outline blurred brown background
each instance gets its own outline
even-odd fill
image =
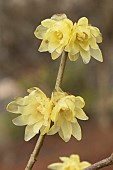
[[[39,25],[42,19],[49,18],[56,13],[65,13],[73,22],[77,21],[80,17],[85,16],[87,17],[92,25],[99,27],[103,35],[103,42],[101,46],[105,63],[99,63],[92,58],[88,65],[84,65],[81,58],[76,62],[71,62],[68,60],[63,81],[62,87],[64,91],[69,91],[76,95],[80,95],[86,100],[85,112],[87,112],[90,118],[88,122],[80,121],[83,131],[83,139],[79,142],[73,138],[67,143],[63,142],[58,135],[46,137],[44,144],[37,162],[33,170],[47,170],[47,165],[53,162],[57,162],[59,156],[68,156],[73,153],[79,154],[82,160],[87,160],[93,163],[102,159],[110,155],[113,150],[113,70],[113,4],[113,0],[67,0],[0,0],[0,170],[23,170],[32,151],[36,141],[37,137],[26,143],[23,138],[24,134],[24,127],[17,127],[12,124],[12,119],[16,116],[5,111],[5,107],[15,96],[24,96],[26,93],[26,89],[37,85],[40,88],[46,93],[50,95],[54,87],[55,81],[60,60],[59,59],[52,61],[49,53],[39,53],[37,49],[39,48],[40,41],[35,38],[33,33],[37,25]],[[111,167],[105,168],[105,170],[112,170],[113,166]]]

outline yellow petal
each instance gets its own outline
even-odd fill
[[[85,102],[83,98],[79,96],[77,96],[77,98],[76,96],[74,100],[76,101],[74,101],[76,106],[82,108],[85,106]]]
[[[77,140],[81,140],[82,136],[81,135],[81,128],[79,124],[78,123],[77,121],[76,123],[72,123],[72,134]]]
[[[27,124],[27,122],[28,116],[21,115],[11,121],[13,122],[13,123],[18,126],[23,126]]]
[[[84,43],[80,42],[79,45],[80,43],[81,49],[82,47],[85,51],[89,51],[89,42],[82,42]]]
[[[103,59],[102,54],[100,49],[90,49],[91,56],[97,60],[101,62],[103,62]]]
[[[33,125],[29,126],[26,126],[25,130],[25,134],[24,139],[26,141],[28,141],[36,135],[36,134],[33,130]]]
[[[87,26],[88,24],[88,19],[85,17],[83,17],[79,19],[77,25],[80,26]]]
[[[60,127],[61,126],[53,125],[50,129],[48,133],[46,134],[49,135],[53,135],[57,133],[59,131]]]
[[[88,64],[91,58],[90,51],[86,51],[82,49],[80,49],[80,54],[83,60],[84,64]]]
[[[43,40],[38,50],[39,52],[43,52],[48,51],[48,41]]]
[[[37,122],[33,127],[33,131],[38,134],[40,129],[43,124],[43,122],[41,121]]]
[[[61,54],[55,51],[51,53],[51,56],[53,60],[57,59]]]
[[[39,39],[43,39],[44,37],[45,32],[46,34],[47,29],[48,28],[46,28],[41,25],[39,25],[34,32],[34,35]]]
[[[92,35],[89,41],[90,47],[94,49],[98,49],[99,47],[97,43],[96,42],[96,38],[93,36]]]
[[[80,119],[81,120],[88,120],[88,118],[85,113],[81,108],[77,108],[76,106],[75,110],[76,114],[76,118]]]
[[[7,111],[18,114],[21,113],[18,108],[18,103],[17,105],[15,101],[13,101],[9,103],[6,108],[7,110]]]
[[[70,61],[76,61],[78,59],[79,55],[79,53],[74,55],[73,55],[70,53],[68,53],[68,58],[69,56]]]
[[[78,164],[80,163],[80,159],[79,155],[72,154],[70,157],[72,161],[73,159],[74,163],[75,161],[77,165]]]
[[[51,19],[46,19],[42,21],[41,24],[43,26],[47,28],[51,28],[55,23],[55,21]]]
[[[47,167],[50,169],[54,170],[58,170],[62,169],[63,166],[62,163],[54,163],[52,164],[51,164]]]
[[[91,26],[90,28],[91,32],[96,38],[97,43],[101,43],[102,41],[102,35],[99,29],[96,27]]]
[[[62,134],[63,132],[64,141],[67,142],[70,140],[72,132],[72,128],[71,123],[65,120],[63,120],[63,122],[61,126]]]

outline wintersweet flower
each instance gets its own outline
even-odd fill
[[[18,118],[13,119],[13,123],[18,126],[21,126],[26,125],[25,132],[25,141],[27,141],[31,139],[33,137],[40,132],[43,135],[47,133],[50,127],[50,115],[52,107],[52,103],[48,97],[38,88],[35,87],[35,88],[28,89],[29,95],[22,98],[23,97],[19,97],[17,98],[13,101],[8,104],[7,109],[10,112],[17,114],[22,114],[17,117]]]
[[[86,65],[90,60],[91,56],[102,63],[103,59],[101,51],[97,43],[101,43],[102,41],[102,36],[98,28],[96,27],[91,26],[88,22],[88,19],[85,17],[83,17],[79,19],[78,22],[74,24],[73,30],[71,35],[70,40],[65,49],[68,53],[69,58],[72,62],[73,61],[77,60],[79,56],[81,56],[83,60],[83,61]]]
[[[40,24],[36,29],[34,33],[35,35],[38,39],[42,39],[42,42],[39,48],[39,51],[42,52],[48,51],[51,55],[52,59],[54,60],[60,56],[63,51],[65,47],[68,43],[71,35],[72,27],[73,29],[73,24],[71,20],[69,20],[65,14],[56,14],[51,17],[51,19],[46,19],[41,22],[41,26]]]
[[[90,163],[85,161],[81,162],[80,163],[80,159],[79,155],[72,154],[70,157],[60,157],[60,161],[61,159],[62,163],[54,163],[49,165],[48,168],[52,170],[84,170],[82,169],[86,168],[91,165]]]
[[[84,107],[85,103],[82,97],[79,96],[75,97],[74,95],[70,95],[65,92],[63,92],[59,87],[57,90],[53,92],[52,99],[51,99],[54,105],[54,106],[52,110],[51,117],[51,121],[52,119],[53,124],[48,133],[48,135],[52,135],[57,133],[58,131],[59,136],[66,142],[68,142],[70,139],[72,134],[77,140],[79,140],[81,139],[81,129],[79,124],[78,123],[77,119],[85,120],[89,119],[88,118],[82,109]]]

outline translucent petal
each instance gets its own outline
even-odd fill
[[[65,141],[65,138],[64,138],[62,130],[60,129],[58,132],[59,136]]]
[[[34,35],[39,39],[43,39],[44,38],[44,34],[47,32],[47,28],[43,27],[45,26],[39,25],[34,32]]]
[[[33,127],[33,131],[38,134],[41,127],[43,123],[44,122],[40,121],[36,123]]]
[[[68,161],[70,159],[67,157],[60,157],[60,160],[64,162]]]
[[[84,64],[88,64],[91,58],[90,51],[86,51],[82,49],[80,49],[80,54],[83,60]]]
[[[88,120],[88,118],[85,113],[81,108],[75,108],[76,116],[75,114],[76,118],[77,118],[81,120]]]
[[[36,135],[36,134],[33,130],[33,125],[29,126],[26,126],[25,130],[25,134],[24,139],[26,141],[28,141]]]
[[[100,49],[95,49],[97,50],[93,49],[90,49],[91,56],[97,60],[101,62],[103,62],[103,59],[102,54]]]
[[[15,102],[19,105],[25,106],[30,103],[29,102],[28,96],[23,97],[25,98],[19,97],[18,96],[15,100]]]
[[[77,25],[80,26],[88,26],[88,19],[85,17],[83,17],[79,19]]]
[[[54,170],[58,170],[62,169],[63,166],[62,163],[54,163],[50,165],[49,164],[48,168]]]
[[[60,127],[61,126],[53,125],[50,129],[48,133],[46,134],[49,135],[53,135],[57,133],[59,131]]]
[[[64,141],[67,142],[70,140],[72,132],[72,128],[71,123],[65,120],[63,120],[63,124],[61,126],[62,134],[63,132]]]
[[[81,170],[82,169],[89,167],[91,164],[88,162],[84,161],[80,163]]]
[[[46,98],[47,97],[44,92],[40,89],[36,87],[32,87],[34,88],[31,88],[27,90],[30,94],[30,95],[40,97]]]
[[[99,29],[96,27],[91,26],[90,29],[92,34],[95,36],[97,43],[101,43],[102,41],[102,35]]]
[[[79,96],[77,96],[76,98],[75,96],[75,101],[74,101],[76,106],[82,108],[85,106],[85,102],[83,98]]]
[[[57,59],[61,54],[57,52],[56,53],[56,49],[52,54],[51,52],[51,56],[53,60]]]
[[[71,159],[72,160],[76,162],[76,164],[79,164],[80,163],[80,159],[79,155],[72,154],[70,157]]]
[[[81,133],[81,128],[79,124],[78,123],[77,121],[76,123],[72,123],[72,134],[77,140],[81,140],[81,136],[82,138]]]
[[[82,48],[86,51],[90,50],[89,49],[89,42],[82,42],[84,43],[80,42],[79,43],[79,44],[81,47]]]
[[[42,21],[41,24],[41,25],[45,27],[50,28],[55,24],[55,20],[50,19],[46,19]]]
[[[99,48],[97,43],[96,42],[96,38],[93,36],[92,36],[89,41],[90,47],[94,49],[98,49]]]
[[[48,41],[43,40],[38,50],[39,52],[43,52],[48,51]]]
[[[21,115],[11,121],[13,122],[13,123],[18,126],[23,126],[27,124],[27,122],[28,116]]]
[[[18,114],[21,113],[18,108],[18,103],[17,105],[15,101],[13,101],[9,103],[6,108],[7,110],[7,111]]]
[[[68,53],[68,58],[69,56],[70,61],[76,61],[78,59],[79,55],[79,53],[74,55],[73,55],[70,53]]]

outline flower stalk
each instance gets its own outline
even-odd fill
[[[40,150],[42,147],[44,141],[45,135],[42,135],[40,134],[34,149],[30,157],[26,167],[25,170],[32,170],[32,169],[34,165],[37,160],[37,158],[39,154]],[[60,87],[63,77],[65,67],[67,58],[67,52],[63,52],[62,55],[60,64],[57,76],[55,85],[55,89],[58,89],[56,88]]]

